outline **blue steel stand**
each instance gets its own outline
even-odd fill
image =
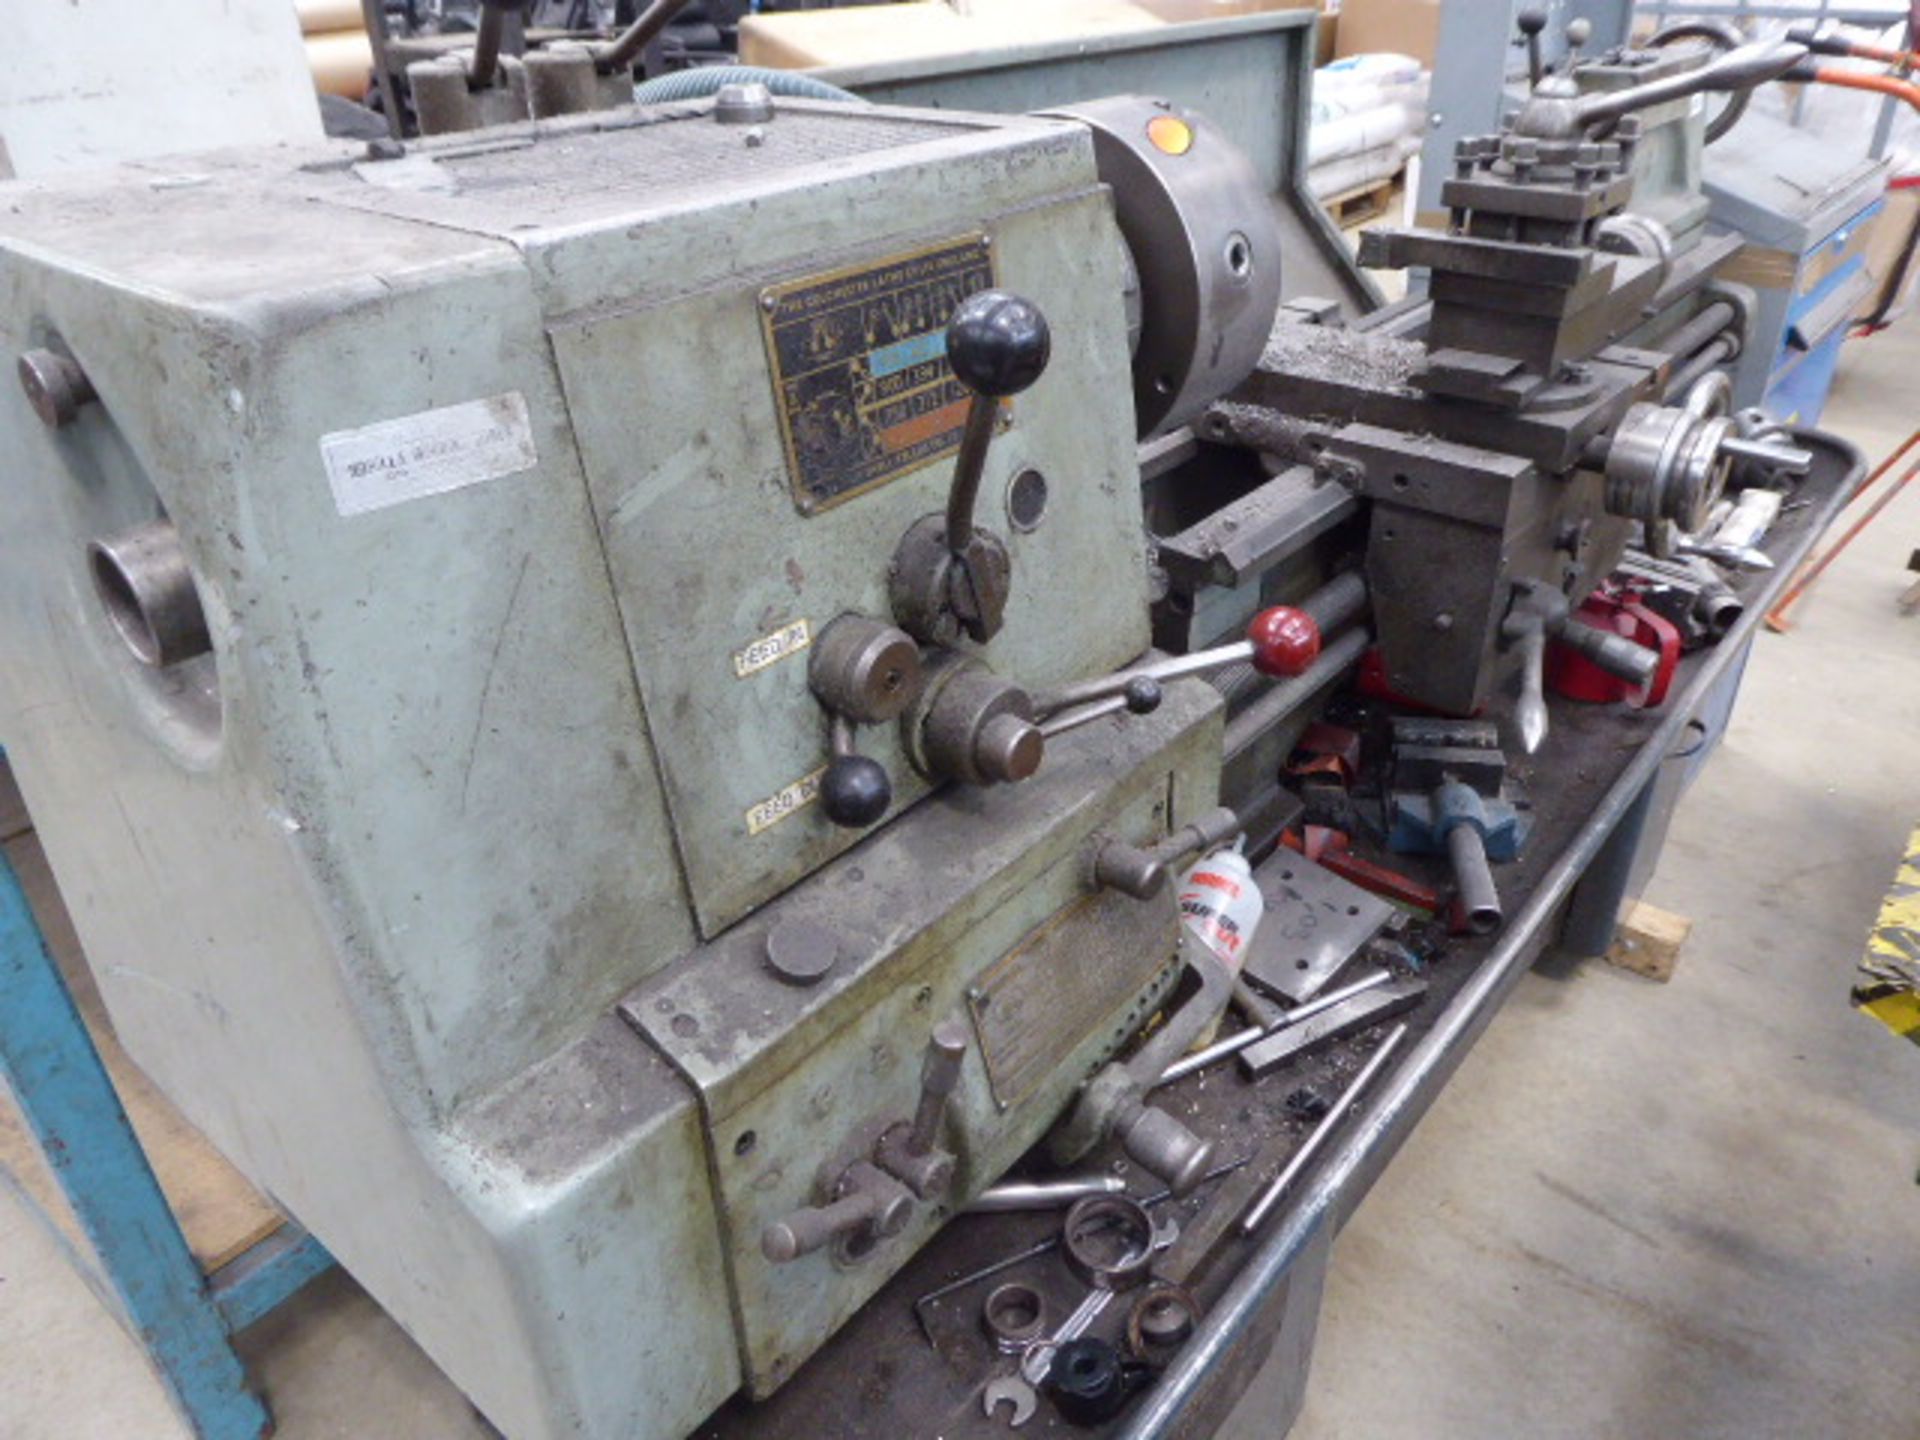
[[[267,1407],[252,1389],[230,1337],[273,1309],[334,1263],[321,1244],[290,1223],[208,1276],[194,1259],[34,917],[11,864],[0,855],[0,1076],[9,1086],[94,1253],[98,1271],[80,1261],[96,1291],[115,1303],[127,1328],[144,1349],[182,1417],[200,1440],[259,1440],[273,1429]]]

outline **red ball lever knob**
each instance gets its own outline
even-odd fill
[[[1322,641],[1319,625],[1308,612],[1290,606],[1276,606],[1260,611],[1249,625],[1245,636],[1252,647],[1251,663],[1259,673],[1274,678],[1294,677],[1304,673],[1320,656]]]

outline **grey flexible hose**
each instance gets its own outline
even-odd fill
[[[777,96],[863,104],[869,103],[850,92],[801,72],[744,66],[700,66],[667,73],[635,86],[634,100],[637,105],[660,104],[710,97],[727,84],[760,82]]]

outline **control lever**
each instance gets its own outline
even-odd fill
[[[1664,102],[1706,92],[1736,92],[1781,77],[1808,56],[1806,45],[1780,41],[1762,41],[1740,46],[1695,69],[1619,91],[1581,95],[1571,75],[1548,75],[1538,82],[1512,123],[1512,136],[1547,141],[1578,141],[1597,128],[1615,123],[1632,113]]]
[[[1575,18],[1568,21],[1564,31],[1566,49],[1561,74],[1571,76],[1578,64],[1581,50],[1591,37],[1592,29],[1591,22],[1584,18]]]
[[[1142,900],[1150,899],[1166,886],[1170,868],[1189,855],[1203,853],[1241,833],[1244,827],[1236,813],[1228,807],[1216,807],[1147,848],[1109,839],[1100,843],[1094,852],[1092,870],[1095,883]]]
[[[973,523],[991,437],[1001,414],[1001,401],[1030,387],[1043,374],[1050,356],[1050,332],[1043,313],[1032,302],[1005,292],[989,289],[969,297],[956,308],[946,332],[947,357],[954,377],[972,393],[944,515],[923,516],[904,535],[894,555],[890,597],[896,620],[910,633],[928,644],[950,645],[963,634],[978,643],[988,642],[1001,628],[1010,586],[1010,559],[1001,539]]]
[[[782,1265],[837,1241],[842,1243],[841,1259],[862,1259],[872,1246],[899,1233],[911,1219],[915,1199],[931,1200],[943,1195],[952,1182],[956,1157],[936,1144],[950,1097],[957,1086],[967,1046],[967,1032],[958,1022],[947,1019],[934,1027],[922,1066],[920,1095],[913,1119],[889,1126],[872,1146],[872,1160],[856,1159],[833,1181],[829,1203],[801,1208],[762,1229],[761,1251],[771,1262]]]
[[[905,1183],[922,1200],[932,1199],[945,1192],[952,1180],[954,1156],[935,1146],[949,1101],[958,1083],[967,1046],[967,1033],[959,1023],[948,1019],[935,1026],[923,1061],[920,1095],[913,1120],[890,1127],[877,1143],[875,1157],[882,1168]]]
[[[809,687],[829,714],[831,759],[819,785],[823,812],[833,824],[861,829],[880,820],[892,802],[891,782],[880,762],[857,752],[855,727],[859,724],[881,724],[895,719],[920,696],[924,681],[921,654],[913,639],[898,628],[860,615],[845,614],[832,621],[820,634],[809,663]]]
[[[1154,661],[1043,693],[1035,702],[1038,713],[1050,717],[1079,706],[1117,697],[1125,700],[1124,708],[1136,713],[1148,713],[1159,705],[1163,683],[1240,663],[1251,663],[1256,671],[1271,678],[1290,678],[1304,673],[1319,658],[1322,642],[1321,625],[1305,610],[1285,605],[1270,607],[1255,615],[1241,640],[1195,652]],[[1051,734],[1069,726],[1049,728]]]
[[[863,1236],[877,1242],[899,1233],[911,1217],[914,1199],[906,1186],[868,1162],[859,1161],[848,1167],[836,1185],[834,1198],[826,1205],[804,1208],[765,1227],[760,1238],[764,1257],[777,1264],[785,1264],[836,1240]]]
[[[1524,39],[1527,51],[1530,85],[1538,85],[1544,77],[1545,71],[1540,40],[1548,19],[1546,11],[1536,8],[1530,8],[1519,12],[1515,22]]]

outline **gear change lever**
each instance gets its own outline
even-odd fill
[[[1004,400],[1028,388],[1042,375],[1050,357],[1050,332],[1043,313],[1032,302],[1003,291],[991,290],[974,294],[957,307],[946,330],[947,354],[954,377],[972,393],[944,515],[926,515],[909,529],[895,552],[891,599],[895,617],[907,631],[928,644],[950,645],[962,635],[985,644],[1001,627],[1009,590],[1010,560],[1002,540],[973,523],[989,446]]]

